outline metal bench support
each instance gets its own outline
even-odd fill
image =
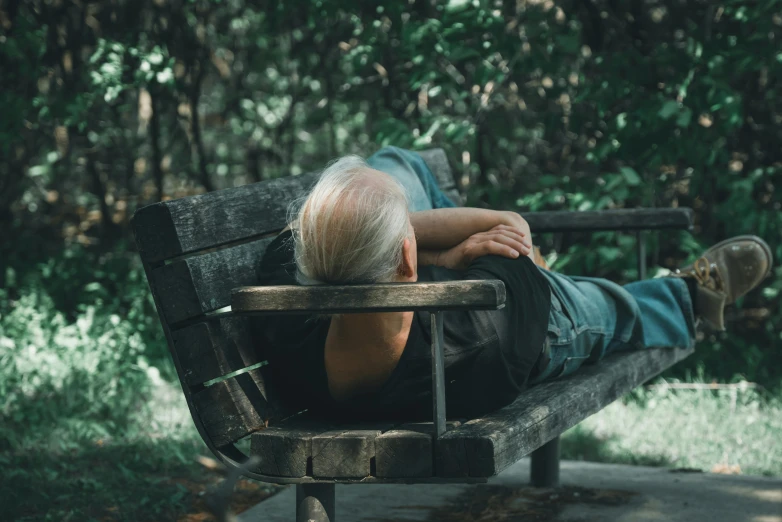
[[[335,483],[309,483],[307,484],[297,484],[296,489],[296,522],[335,522]]]
[[[531,453],[531,482],[534,487],[555,487],[559,485],[560,451],[560,437],[558,436]]]
[[[646,264],[646,246],[644,238],[643,231],[637,231],[637,254],[638,280],[642,280],[646,278],[646,273],[647,269]]]
[[[433,439],[432,464],[435,477],[438,473],[437,466],[438,442],[440,437],[446,433],[445,379],[444,368],[445,368],[443,343],[444,327],[442,311],[433,311],[430,316],[431,334],[432,380],[433,418],[434,435]]]

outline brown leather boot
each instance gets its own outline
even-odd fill
[[[757,236],[745,235],[728,239],[713,246],[692,264],[677,270],[674,277],[692,277],[697,283],[696,307],[699,317],[715,329],[724,330],[724,306],[732,303],[758,285],[771,271],[773,256],[767,243]]]

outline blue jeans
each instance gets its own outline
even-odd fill
[[[654,347],[670,347],[689,348],[694,344],[695,322],[690,294],[684,280],[677,278],[660,278],[636,282],[621,286],[606,279],[568,276],[540,268],[550,285],[552,302],[547,328],[550,362],[530,383],[534,383],[572,373],[585,363],[597,362],[608,354],[621,351]],[[394,177],[404,186],[409,196],[410,212],[455,206],[440,190],[432,173],[417,153],[393,147],[385,147],[368,159],[369,165]]]
[[[695,322],[690,294],[685,282],[678,278],[662,278],[640,281],[621,286],[608,280],[599,278],[568,276],[540,268],[552,288],[552,307],[549,315],[548,336],[550,362],[540,374],[531,379],[531,383],[571,374],[583,364],[595,362],[614,352],[655,347],[670,347],[689,348],[694,344]]]

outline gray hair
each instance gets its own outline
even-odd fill
[[[402,243],[409,234],[409,219],[406,193],[403,186],[391,176],[372,176],[369,165],[359,156],[346,156],[329,164],[290,222],[294,239],[294,255],[297,268],[297,280],[303,285],[389,282],[394,279],[402,260]]]

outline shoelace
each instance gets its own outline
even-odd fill
[[[691,274],[699,283],[705,286],[709,282],[711,278],[710,269],[710,264],[705,257],[701,257],[694,262]]]
[[[720,290],[722,286],[721,282],[722,280],[716,265],[711,265],[711,264],[706,257],[699,257],[693,264],[692,268],[685,272],[681,272],[682,275],[692,276],[700,284],[704,286],[712,286],[715,290]],[[712,270],[714,277],[712,278]],[[709,283],[713,283],[713,285],[709,285]]]

